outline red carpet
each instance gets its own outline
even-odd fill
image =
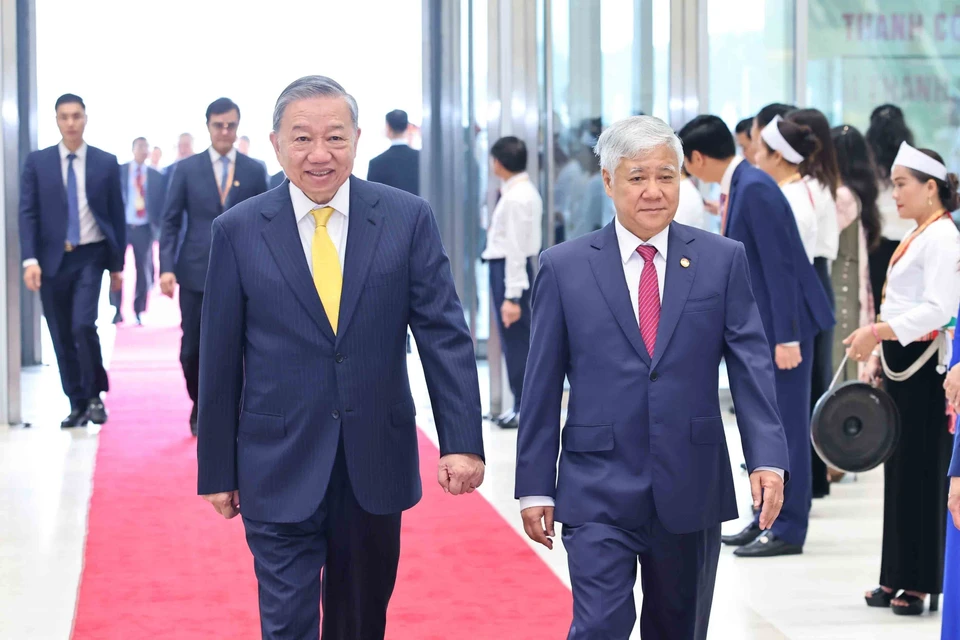
[[[154,295],[144,328],[120,327],[111,368],[110,421],[101,432],[91,500],[85,556],[73,636],[76,640],[163,638],[180,639],[259,638],[256,582],[240,519],[225,521],[196,495],[195,440],[188,435],[189,406],[177,359],[179,334],[176,302]],[[389,609],[387,638],[417,640],[460,638],[467,640],[555,639],[565,637],[572,609],[570,592],[479,494],[454,498],[443,493],[436,483],[437,449],[421,434],[420,448],[425,491],[422,503],[404,515],[402,551],[398,585]],[[125,308],[132,298],[132,276],[126,276]],[[132,309],[124,309],[125,317],[132,318]]]

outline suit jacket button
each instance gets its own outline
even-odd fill
[[[341,354],[336,354],[335,359],[336,363],[341,363],[345,360],[345,356]]]
[[[658,373],[655,371],[653,371],[650,375],[650,380],[653,381],[657,381],[659,376],[658,377]]]
[[[332,415],[333,419],[337,420],[340,418],[340,414],[339,410],[334,410],[332,413]]]

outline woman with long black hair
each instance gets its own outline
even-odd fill
[[[833,347],[833,362],[842,362],[846,348],[843,344],[843,338],[856,328],[867,325],[874,320],[875,311],[868,259],[869,252],[877,247],[881,238],[881,223],[877,204],[878,190],[877,171],[873,156],[862,134],[854,127],[844,125],[832,129],[831,136],[836,150],[841,185],[837,191],[837,218],[840,231],[837,258],[831,271],[831,278],[835,296],[835,311],[837,322]],[[840,381],[856,380],[859,375],[857,363],[849,360],[841,376]]]
[[[938,153],[902,144],[891,170],[894,197],[900,216],[911,223],[911,229],[890,258],[877,321],[858,329],[845,339],[851,359],[868,363],[861,377],[864,381],[883,382],[900,415],[902,430],[896,450],[885,464],[883,544],[879,586],[864,596],[871,607],[891,607],[896,615],[918,615],[924,611],[924,599],[930,594],[930,609],[936,611],[943,581],[948,466],[952,448],[942,388],[945,376],[946,327],[953,324],[960,300],[960,234],[948,211],[957,208],[957,175],[949,174]]]
[[[870,264],[870,273],[875,305],[875,314],[879,312],[882,289],[890,259],[899,243],[911,229],[911,223],[899,216],[897,206],[893,198],[893,186],[891,176],[891,168],[903,141],[912,146],[914,142],[914,135],[905,121],[903,111],[895,105],[884,104],[877,107],[870,116],[870,123],[865,135],[867,142],[874,154],[880,190],[877,201],[877,205],[881,220],[881,239],[869,256]]]

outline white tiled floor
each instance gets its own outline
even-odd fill
[[[25,419],[33,425],[28,429],[0,427],[0,640],[64,640],[69,637],[79,575],[97,437],[93,430],[59,431],[58,422],[69,409],[61,396],[55,366],[32,368],[23,375]],[[885,610],[867,609],[860,594],[875,585],[879,568],[882,495],[882,473],[873,472],[835,486],[829,499],[815,501],[807,546],[803,556],[747,561],[734,558],[727,549],[722,552],[711,624],[711,640],[834,639],[838,640],[939,639],[939,614],[927,614],[917,619],[900,618]],[[513,498],[513,466],[516,434],[488,424],[484,426],[488,467],[481,493],[522,537],[516,502]],[[411,378],[418,403],[418,419],[427,434],[435,439],[428,398],[416,355],[410,358]],[[564,582],[569,583],[562,543],[551,552],[530,543],[540,557]],[[729,414],[727,435],[739,488],[746,492],[747,485],[738,468],[742,458],[734,417]],[[101,333],[107,355],[111,352],[113,328],[106,323]],[[738,529],[743,522],[726,523],[726,532]],[[481,387],[485,398],[486,370],[481,369]]]

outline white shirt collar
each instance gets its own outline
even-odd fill
[[[408,146],[406,139],[402,138],[391,139],[391,146]]]
[[[734,172],[745,159],[739,155],[734,157],[724,173],[721,182],[721,193],[729,195],[732,180]]]
[[[638,247],[642,245],[651,245],[655,247],[662,258],[666,259],[669,240],[669,225],[664,229],[653,237],[647,242],[643,241],[623,226],[618,217],[615,217],[615,228],[622,261],[625,265],[631,257],[636,253]]]
[[[315,208],[327,206],[331,207],[345,217],[349,218],[350,186],[350,177],[344,182],[330,201],[326,203],[315,203],[290,181],[289,185],[289,189],[296,219],[298,224],[304,218]]]
[[[61,160],[66,160],[71,151],[66,146],[62,139],[58,145]],[[84,160],[87,150],[87,145],[84,141],[79,148],[74,153],[77,157],[78,160]]]
[[[517,174],[516,174],[504,182],[501,188],[501,196],[518,184],[529,181],[529,176],[527,172],[522,172]]]
[[[214,164],[220,162],[221,156],[212,146],[208,149],[211,160]],[[232,164],[235,163],[236,159],[237,152],[236,148],[232,148],[226,155],[229,159]]]

